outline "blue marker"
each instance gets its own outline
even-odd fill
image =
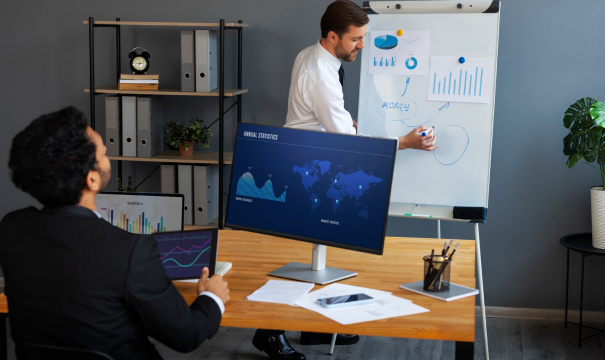
[[[434,128],[434,126],[431,126],[428,130],[422,131],[421,135],[424,137],[425,136],[426,136],[431,133],[431,132]]]

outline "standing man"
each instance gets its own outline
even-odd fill
[[[321,19],[321,39],[315,44],[301,51],[295,61],[292,73],[288,104],[288,110],[285,127],[353,134],[357,134],[357,125],[348,111],[344,90],[345,76],[341,61],[351,62],[355,60],[358,52],[364,48],[364,37],[367,32],[368,16],[359,6],[348,0],[337,0],[328,6]],[[258,349],[265,352],[272,360],[305,360],[305,356],[292,348],[285,336],[284,331],[258,329],[252,343]],[[413,149],[432,151],[438,147],[435,143],[436,137],[431,134],[423,137],[420,133],[429,127],[420,126],[404,136],[398,137],[398,150]],[[331,344],[332,334],[301,332],[301,345]],[[336,345],[350,345],[359,342],[359,336],[338,334],[336,341]]]

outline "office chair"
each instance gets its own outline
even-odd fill
[[[38,344],[26,342],[17,347],[17,355],[20,360],[113,360],[113,358],[101,352],[92,350],[78,349],[56,346]]]

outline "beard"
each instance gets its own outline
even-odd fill
[[[100,192],[107,188],[111,181],[111,168],[105,171],[99,170],[98,170],[101,180]]]
[[[337,57],[338,58],[344,61],[349,62],[353,62],[356,58],[357,53],[360,49],[355,48],[355,49],[349,52],[347,52],[342,45],[342,41],[339,41],[334,49],[334,51]]]

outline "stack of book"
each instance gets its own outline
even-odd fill
[[[119,90],[158,90],[159,78],[159,74],[146,74],[142,75],[132,74],[120,74],[120,78],[118,86]]]

